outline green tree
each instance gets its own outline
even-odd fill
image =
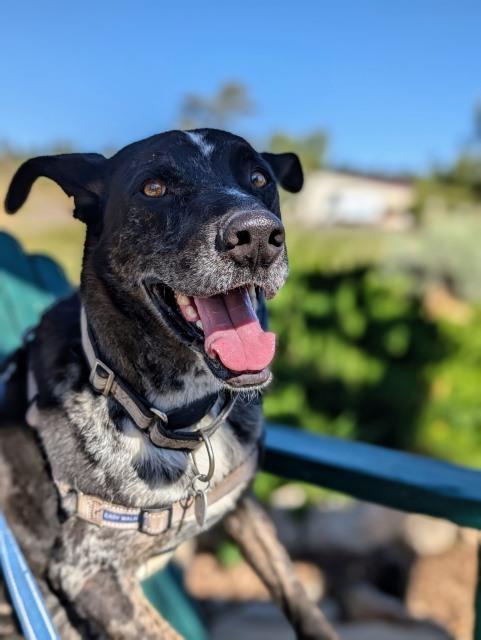
[[[418,212],[422,212],[429,201],[433,199],[440,200],[451,210],[455,210],[460,205],[479,204],[481,200],[481,103],[477,103],[474,110],[472,130],[467,142],[452,165],[446,169],[434,171],[428,176],[419,180],[417,184],[417,203],[416,208]]]
[[[251,115],[255,112],[255,105],[249,95],[247,87],[237,82],[228,82],[220,87],[213,96],[207,97],[196,94],[188,94],[184,99],[180,108],[180,128],[187,129],[205,127],[226,128],[239,117]]]
[[[289,152],[288,151],[297,153],[305,171],[310,171],[319,169],[324,165],[327,146],[327,135],[323,132],[319,130],[301,137],[295,137],[285,133],[280,132],[276,133],[270,138],[269,149],[275,153]]]

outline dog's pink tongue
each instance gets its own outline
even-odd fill
[[[201,319],[205,336],[205,351],[211,357],[217,356],[225,367],[236,372],[257,372],[262,370],[270,364],[274,356],[275,348],[275,335],[262,329],[255,313],[247,290],[243,288],[234,290],[226,294],[222,294],[206,298],[194,298],[198,313]]]

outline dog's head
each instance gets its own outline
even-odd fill
[[[12,180],[6,199],[6,209],[12,214],[22,206],[35,179],[41,175],[53,179],[75,201],[75,216],[88,225],[84,270],[87,265],[116,295],[118,305],[133,306],[137,315],[154,319],[167,339],[177,341],[202,354],[212,373],[231,388],[260,387],[271,377],[268,368],[274,354],[274,336],[262,329],[256,314],[263,297],[272,298],[285,281],[287,274],[287,255],[276,182],[292,193],[300,191],[303,181],[302,168],[295,154],[258,153],[242,138],[219,130],[203,129],[189,132],[170,131],[127,146],[109,159],[97,154],[71,154],[33,158],[22,165]]]

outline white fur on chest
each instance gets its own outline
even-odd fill
[[[211,486],[215,486],[247,457],[248,452],[237,440],[229,423],[225,420],[210,438],[214,463],[214,471],[211,481]],[[160,464],[173,470],[185,464],[185,454],[173,449],[158,448],[151,444],[130,420],[125,420],[122,426],[126,445],[130,453],[132,460],[138,461],[142,460],[142,464]],[[193,478],[196,473],[192,458],[199,473],[206,474],[209,468],[209,458],[205,444],[201,445],[197,450],[188,456],[188,466],[184,477],[178,482],[164,486],[159,486],[155,491],[156,500],[161,503],[166,503],[176,501],[185,497]]]
[[[155,447],[130,419],[125,418],[120,425],[114,425],[109,416],[106,397],[94,395],[86,390],[79,393],[69,393],[64,396],[63,423],[66,418],[69,424],[59,428],[50,417],[41,426],[40,431],[47,450],[52,452],[55,479],[76,486],[81,490],[88,492],[82,477],[75,477],[75,469],[65,469],[55,452],[61,443],[63,449],[69,440],[73,450],[76,445],[76,434],[94,450],[98,464],[89,469],[89,481],[108,496],[108,476],[121,480],[120,492],[126,503],[141,507],[149,507],[168,504],[186,497],[189,493],[195,470],[189,454],[176,450]],[[250,451],[238,441],[230,424],[226,420],[210,438],[214,456],[215,468],[210,487],[215,486],[248,457]],[[158,482],[155,486],[139,477],[135,467],[139,464],[159,466],[165,471],[176,472],[186,469],[178,481]],[[209,464],[206,446],[202,445],[194,454],[197,467],[201,473],[206,473]]]

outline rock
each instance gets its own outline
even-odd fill
[[[305,555],[316,555],[320,552],[325,553],[340,553],[356,555],[363,555],[401,538],[403,531],[403,525],[406,515],[400,512],[371,504],[358,502],[336,507],[312,507],[307,513],[303,520],[295,519],[286,512],[273,511],[273,515],[280,537],[291,553]]]
[[[273,492],[270,498],[270,503],[273,507],[283,509],[298,509],[302,507],[306,504],[306,498],[307,500],[306,491],[299,485],[291,483],[280,487]]]
[[[205,600],[210,599],[234,601],[271,600],[268,592],[256,574],[246,562],[242,561],[230,566],[224,566],[219,563],[215,556],[205,553],[199,553],[193,560],[185,576],[187,589],[196,598]],[[324,594],[325,588],[324,578],[320,570],[314,564],[303,562],[296,562],[294,565],[296,573],[305,588],[310,600],[319,601]]]
[[[477,575],[477,546],[470,541],[460,540],[447,552],[433,556],[421,556],[416,559],[410,571],[406,595],[406,601],[409,611],[417,617],[429,618],[449,630],[457,640],[471,640],[473,636],[474,610],[474,598]]]
[[[312,552],[320,551],[324,553],[331,552],[339,552],[356,555],[364,555],[381,546],[386,545],[398,539],[402,533],[402,525],[406,517],[403,513],[375,505],[360,502],[336,510],[313,508],[308,514],[302,539],[302,546]]]
[[[295,635],[281,612],[273,603],[267,602],[262,603],[256,602],[228,609],[223,615],[219,616],[210,629],[210,640],[247,640],[295,640]]]
[[[343,593],[342,600],[345,614],[349,620],[366,620],[370,619],[387,620],[402,622],[410,621],[410,616],[408,610],[400,600],[382,592],[372,585],[366,582],[362,582],[352,586]]]
[[[229,607],[220,615],[216,619],[210,627],[210,636],[211,640],[260,640],[295,640],[295,635],[282,614],[274,604],[267,602],[263,603],[248,603],[235,607]],[[398,624],[375,621],[370,622],[357,622],[334,625],[342,640],[408,640],[450,640],[451,637],[442,630],[425,623],[412,623]]]
[[[456,542],[458,538],[458,527],[449,521],[418,514],[409,514],[404,523],[404,538],[406,543],[419,555],[423,556],[436,555],[448,551]]]
[[[239,606],[226,608],[223,614],[219,615],[210,628],[210,640],[295,640],[295,634],[278,607],[271,602],[250,602]],[[322,607],[324,613],[328,615],[327,611]]]
[[[418,555],[429,555],[442,553],[454,545],[459,535],[459,528],[448,521],[415,514],[407,514],[369,503],[357,502],[333,506],[315,506],[309,509],[303,518],[290,514],[288,509],[274,509],[272,515],[282,541],[292,554],[340,553],[360,556],[397,541],[402,541]],[[287,504],[302,501],[302,495],[296,493],[297,487],[289,485],[278,490],[281,492],[274,502]]]
[[[449,640],[453,638],[441,630],[422,623],[418,624],[396,624],[384,622],[356,622],[337,626],[336,630],[342,640],[445,640]]]

